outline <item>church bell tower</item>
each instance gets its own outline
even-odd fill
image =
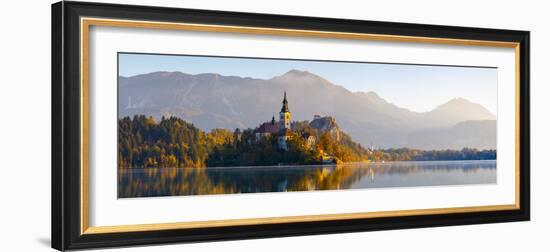
[[[284,93],[283,105],[280,112],[280,129],[283,130],[290,129],[291,115],[291,114],[288,107],[288,103],[286,95],[286,90]]]

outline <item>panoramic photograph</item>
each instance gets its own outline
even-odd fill
[[[497,69],[492,67],[424,65],[389,63],[257,58],[129,53],[118,53],[118,198],[306,191],[441,186],[460,186],[476,184],[495,184],[497,180],[496,158]]]

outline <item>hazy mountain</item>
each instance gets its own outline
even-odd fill
[[[496,143],[496,120],[480,120],[478,121],[466,121],[458,123],[450,128],[445,128],[415,131],[407,135],[405,145],[412,148],[431,149],[460,149],[467,146],[468,147],[482,149],[495,149]]]
[[[473,103],[465,99],[461,98],[455,98],[429,112],[423,114],[424,120],[430,120],[430,124],[434,127],[445,127],[452,126],[457,123],[470,120],[495,120],[495,116],[480,104]]]
[[[261,123],[270,120],[272,116],[278,117],[284,90],[286,91],[293,120],[313,120],[313,115],[332,116],[337,119],[341,129],[351,135],[354,140],[366,146],[389,147],[416,147],[425,149],[434,148],[462,148],[461,143],[494,148],[496,143],[490,136],[478,134],[471,141],[463,142],[463,139],[472,138],[474,132],[481,132],[487,125],[469,124],[471,131],[457,131],[458,123],[468,121],[495,120],[494,116],[482,106],[460,98],[452,100],[429,112],[419,113],[395,106],[372,92],[353,92],[306,71],[292,70],[282,75],[269,79],[244,78],[235,76],[227,76],[211,73],[192,75],[179,72],[157,72],[129,77],[119,77],[119,117],[141,114],[151,115],[157,119],[163,116],[177,116],[193,123],[201,129],[224,128],[230,129],[256,127]],[[413,144],[421,135],[428,135],[432,132],[441,135],[437,144],[419,140]],[[491,132],[496,135],[496,125]],[[482,127],[476,131],[474,127]]]

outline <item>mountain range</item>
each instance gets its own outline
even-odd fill
[[[466,147],[485,149],[496,149],[496,117],[481,105],[469,101],[463,98],[455,98],[427,112],[415,112],[392,104],[373,92],[352,92],[317,75],[306,71],[292,70],[284,74],[268,79],[233,76],[224,76],[216,73],[190,74],[179,72],[156,72],[128,77],[119,76],[119,117],[143,114],[159,119],[163,116],[177,116],[207,131],[214,128],[224,128],[232,130],[236,128],[253,128],[266,121],[278,116],[284,91],[286,90],[293,121],[312,120],[314,115],[329,116],[335,117],[341,129],[347,133],[356,141],[367,147],[392,148],[405,147],[423,149],[459,149]]]

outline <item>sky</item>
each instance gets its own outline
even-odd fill
[[[422,65],[387,64],[360,62],[309,61],[299,60],[194,56],[146,54],[137,54],[119,53],[119,75],[126,77],[160,71],[178,71],[189,74],[216,73],[223,75],[269,79],[283,74],[293,69],[310,72],[319,75],[336,85],[340,85],[353,92],[361,91],[366,92],[373,91],[386,100],[400,107],[419,112],[430,111],[454,98],[463,98],[482,105],[495,115],[497,110],[497,68],[444,66]]]

